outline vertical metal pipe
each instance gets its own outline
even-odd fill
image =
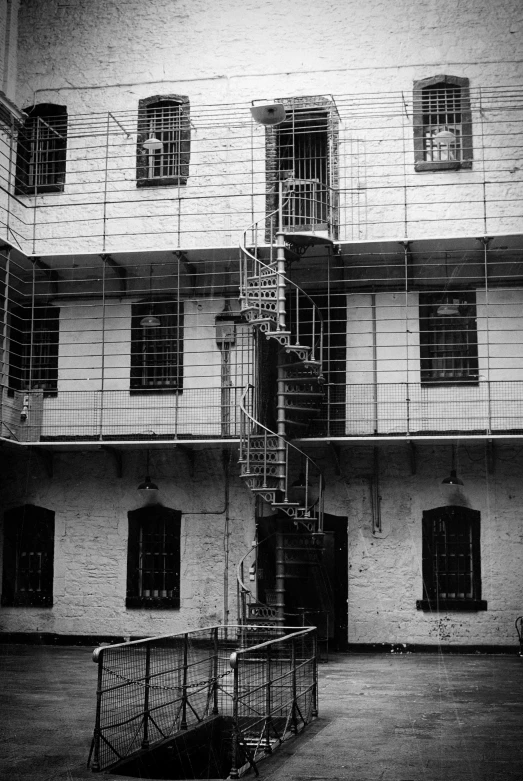
[[[490,237],[483,237],[482,241],[484,250],[484,269],[485,291],[485,320],[486,326],[485,330],[486,338],[486,357],[487,365],[486,369],[487,381],[488,407],[487,434],[491,433],[492,420],[491,401],[491,388],[490,365],[490,355],[489,308],[488,266],[488,245],[490,241]]]
[[[103,670],[103,647],[96,650],[96,661],[98,666],[97,675],[96,706],[95,725],[93,739],[94,751],[92,769],[95,773],[100,770],[100,762],[101,718],[102,694]]]
[[[99,432],[99,439],[103,439],[104,409],[105,372],[105,348],[106,326],[106,276],[107,256],[102,254],[102,317],[101,340],[101,376],[100,399]]]
[[[3,405],[3,398],[8,382],[8,353],[9,349],[8,328],[9,295],[10,279],[10,265],[11,247],[4,248],[6,254],[6,258],[4,284],[4,301],[2,327],[2,367],[0,397],[0,404]],[[3,421],[3,409],[0,405],[1,414],[0,421]]]
[[[271,645],[266,645],[265,684],[265,716],[264,733],[265,744],[264,749],[265,753],[271,753],[270,737],[269,732],[269,724],[271,717],[271,707],[272,693],[271,689],[272,685],[271,654]]]
[[[291,643],[291,665],[292,687],[292,708],[291,719],[292,725],[291,729],[295,734],[298,732],[297,715],[297,692],[296,669],[296,651],[295,638],[292,638]]]
[[[36,258],[32,258],[32,277],[31,300],[31,311],[30,332],[29,355],[29,370],[27,380],[27,390],[32,391],[33,366],[34,344],[34,331],[35,309],[35,295],[36,273]]]
[[[141,745],[143,749],[148,749],[150,744],[149,737],[149,705],[150,683],[150,645],[149,641],[146,645],[145,676],[144,699],[143,724],[143,737]]]
[[[233,714],[232,737],[231,756],[231,768],[229,774],[229,779],[239,779],[239,773],[239,706],[239,661],[240,657],[235,652],[231,656],[230,664],[233,670]]]
[[[284,613],[285,605],[285,571],[284,550],[283,527],[283,522],[281,518],[277,518],[276,523],[277,527],[276,538],[275,597],[276,620],[279,625],[283,626],[285,619]]]
[[[107,116],[105,144],[105,158],[104,181],[103,212],[102,231],[102,252],[106,251],[107,216],[107,202],[108,180],[108,167],[109,143],[110,111]]]
[[[218,628],[217,626],[214,628],[213,635],[214,646],[213,651],[213,680],[212,684],[213,688],[213,707],[212,714],[217,715],[219,711],[218,708]]]
[[[188,669],[188,633],[185,633],[183,643],[183,672],[182,695],[182,716],[180,726],[180,730],[187,730],[188,727],[187,722],[187,691]]]
[[[374,421],[374,433],[378,434],[378,396],[377,385],[378,381],[377,358],[377,333],[376,310],[376,293],[371,293],[371,312],[372,334],[372,362],[373,384],[373,399]]]
[[[318,646],[317,629],[312,634],[313,652],[312,656],[313,676],[312,701],[312,716],[318,716],[318,652],[319,648]]]

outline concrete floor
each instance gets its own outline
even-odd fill
[[[314,781],[322,779],[354,781],[523,781],[523,660],[516,655],[496,655],[364,654],[331,656],[329,663],[320,665],[320,716],[299,739],[292,739],[259,766],[262,781]],[[2,781],[73,781],[94,778],[86,766],[94,721],[96,667],[91,661],[91,648],[8,645],[0,646],[0,672],[2,676],[0,774]]]

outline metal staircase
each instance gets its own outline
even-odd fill
[[[277,376],[273,396],[272,419],[276,421],[275,431],[268,424],[266,399],[261,399],[259,369],[255,370],[254,384],[245,389],[241,403],[240,474],[252,492],[277,511],[280,521],[277,534],[276,555],[276,598],[273,606],[259,601],[245,583],[244,562],[260,543],[256,543],[241,562],[238,572],[239,595],[241,600],[241,620],[246,623],[281,624],[285,622],[285,580],[307,576],[308,567],[315,565],[321,556],[323,533],[323,477],[316,463],[290,440],[305,435],[310,423],[318,414],[323,397],[323,322],[321,314],[313,299],[286,276],[286,256],[289,239],[283,231],[283,214],[292,194],[292,186],[282,182],[280,186],[279,209],[246,229],[240,249],[240,302],[242,314],[255,330],[257,345],[264,337],[276,345]],[[270,242],[259,247],[256,239],[260,230],[269,232]],[[275,218],[277,218],[277,231],[274,237]]]

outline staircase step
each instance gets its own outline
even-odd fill
[[[300,398],[302,397],[306,398],[313,397],[311,398],[321,399],[324,397],[324,393],[320,391],[316,390],[312,390],[304,389],[296,390],[288,387],[289,385],[293,385],[295,381],[290,381],[286,380],[285,382],[288,389],[284,391],[282,395],[286,397],[296,397]]]
[[[287,369],[293,369],[310,370],[321,369],[321,364],[318,360],[314,359],[307,359],[303,360],[290,362],[283,364],[283,367]]]

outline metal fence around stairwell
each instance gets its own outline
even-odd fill
[[[315,627],[301,628],[229,625],[214,627],[96,648],[92,659],[98,666],[97,701],[94,733],[88,762],[94,771],[104,770],[153,748],[216,716],[224,717],[230,728],[230,778],[237,778],[245,767],[256,767],[257,761],[290,736],[302,730],[317,712],[317,643]]]

